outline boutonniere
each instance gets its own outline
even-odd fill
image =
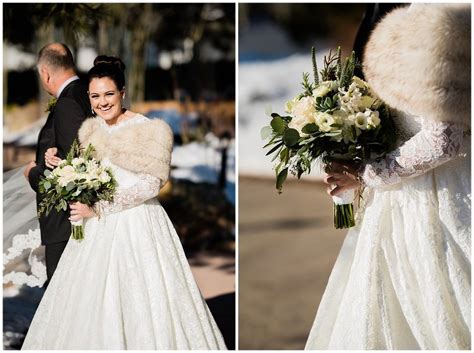
[[[57,98],[56,97],[52,97],[48,102],[47,107],[46,106],[45,112],[51,112],[54,108],[57,102]]]

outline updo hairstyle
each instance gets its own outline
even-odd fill
[[[126,67],[122,60],[116,57],[101,55],[96,57],[94,61],[94,65],[89,71],[87,76],[89,84],[94,78],[100,78],[107,77],[113,80],[119,90],[125,89],[125,77],[124,72]]]

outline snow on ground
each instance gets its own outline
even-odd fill
[[[210,133],[206,135],[204,142],[195,142],[184,145],[175,145],[173,150],[172,161],[172,166],[177,168],[171,171],[172,177],[179,179],[186,179],[197,183],[202,182],[217,183],[221,167],[223,141]],[[4,143],[15,142],[19,146],[32,145],[36,144],[39,132],[45,120],[42,120],[21,132],[17,133],[12,133],[4,129]],[[227,166],[226,171],[227,180],[225,193],[228,199],[235,205],[235,142],[233,139],[228,142]],[[177,118],[173,116],[170,120],[174,133],[179,133],[179,123]]]
[[[186,179],[195,182],[202,182],[217,183],[221,167],[222,154],[221,149],[223,142],[213,135],[208,133],[205,142],[193,142],[185,145],[175,146],[173,150],[172,159],[172,166],[177,168],[171,171],[171,177],[178,179]],[[226,191],[227,198],[235,205],[235,144],[234,140],[230,140],[228,146],[227,165],[226,174],[227,178]]]
[[[312,78],[312,68],[310,55],[296,54],[285,58],[273,61],[245,62],[241,63],[239,67],[239,169],[239,175],[275,177],[270,157],[264,155],[269,149],[263,150],[264,142],[260,136],[260,131],[263,126],[269,125],[271,118],[264,113],[269,107],[272,112],[284,113],[285,102],[301,93],[301,81],[303,72],[309,72]],[[317,56],[318,66],[322,68],[323,53],[328,52],[324,49],[318,51],[322,54]],[[320,179],[321,175],[314,171],[310,176],[304,175],[303,179]]]

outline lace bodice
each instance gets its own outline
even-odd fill
[[[118,184],[117,190],[114,196],[113,202],[101,201],[94,207],[100,216],[118,212],[137,206],[157,196],[161,186],[161,180],[154,176],[147,174],[138,174],[115,165],[106,158],[101,163],[112,168],[113,172]],[[133,124],[139,124],[148,121],[147,117],[137,114],[135,117],[109,127],[103,120],[102,128],[109,132],[113,132],[117,130]]]
[[[137,174],[115,166],[112,163],[105,159],[102,163],[111,167],[118,184],[117,192],[115,193],[113,202],[105,201],[98,202],[95,208],[100,216],[118,212],[137,206],[157,196],[161,186],[161,180],[158,178],[148,174]]]
[[[419,176],[434,168],[439,166],[460,155],[463,144],[464,136],[463,126],[454,123],[442,122],[438,122],[427,119],[400,115],[395,120],[398,124],[397,129],[399,140],[399,147],[387,155],[384,159],[379,162],[374,162],[367,165],[361,174],[362,180],[365,185],[372,188],[399,183],[404,178]]]

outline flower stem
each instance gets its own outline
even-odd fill
[[[84,230],[82,225],[76,226],[77,225],[72,225],[72,231],[71,236],[74,240],[78,240],[79,241],[84,239]]]
[[[355,222],[353,208],[353,203],[349,204],[340,205],[334,204],[334,225],[336,229],[341,229],[350,228],[355,226]]]

